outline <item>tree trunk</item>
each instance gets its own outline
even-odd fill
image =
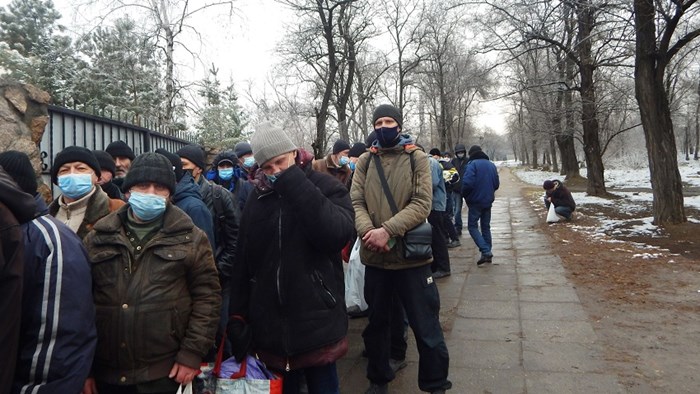
[[[555,172],[559,172],[559,167],[556,152],[555,138],[551,138],[549,139],[550,147],[549,152],[550,152],[552,168],[551,171]]]
[[[536,139],[533,138],[531,141],[532,155],[532,161],[531,166],[534,170],[538,167],[538,149]]]
[[[166,64],[165,87],[166,100],[165,115],[165,123],[170,134],[174,134],[174,115],[175,93],[174,68],[174,38],[173,31],[167,24],[164,28],[166,39]]]
[[[591,34],[594,23],[594,9],[589,0],[582,0],[576,6],[578,26],[578,35],[577,42],[580,65],[579,64],[582,106],[581,111],[583,133],[584,149],[587,167],[587,194],[594,196],[603,196],[607,194],[604,181],[604,169],[599,138],[599,123],[597,117],[596,101],[594,80],[595,60],[592,54]]]
[[[635,81],[635,94],[639,107],[648,155],[653,195],[653,204],[654,224],[658,225],[683,223],[687,220],[685,216],[681,178],[678,170],[677,153],[669,105],[663,79],[668,58],[657,53],[655,12],[653,0],[634,0],[634,9],[636,32]]]

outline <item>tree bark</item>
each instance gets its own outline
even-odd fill
[[[635,86],[635,95],[639,105],[641,118],[647,149],[653,195],[653,206],[654,224],[658,225],[683,223],[687,220],[685,216],[681,178],[678,169],[676,145],[667,94],[663,84],[665,69],[669,60],[667,52],[659,53],[657,48],[654,4],[652,0],[634,0],[634,11],[636,31]]]

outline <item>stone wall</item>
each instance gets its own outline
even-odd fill
[[[50,100],[49,94],[31,85],[10,82],[0,81],[0,151],[14,150],[26,153],[32,162],[39,186],[39,192],[50,200],[50,188],[44,184],[41,178],[41,165],[40,152],[38,147],[49,119],[47,105]]]

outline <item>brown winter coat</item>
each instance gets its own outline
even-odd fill
[[[116,199],[110,199],[107,194],[103,191],[101,187],[97,186],[95,192],[89,198],[85,215],[77,233],[80,239],[83,239],[92,229],[95,223],[112,212],[116,211],[120,208],[125,205],[124,201]],[[63,196],[59,196],[51,202],[48,209],[50,214],[55,217],[60,209],[60,204],[59,200]]]
[[[372,148],[370,152],[361,155],[356,166],[350,194],[355,212],[355,223],[358,236],[362,237],[371,229],[382,227],[396,240],[395,246],[388,253],[375,253],[362,246],[360,253],[362,262],[366,265],[386,269],[405,269],[429,264],[433,259],[418,261],[404,259],[401,238],[404,233],[426,220],[430,212],[432,204],[432,180],[427,155],[411,144],[387,149]],[[379,155],[386,178],[399,211],[396,215],[392,213],[373,159],[374,154]],[[413,155],[415,167],[412,178],[410,154]]]
[[[340,181],[344,185],[349,189],[351,185],[350,186],[350,181],[352,174],[352,170],[347,166],[339,166],[333,161],[331,153],[323,159],[313,161],[312,166],[313,170],[331,175]]]
[[[201,360],[213,344],[219,318],[221,301],[219,281],[210,244],[204,232],[197,228],[182,210],[168,203],[161,228],[138,252],[132,245],[130,232],[125,227],[128,205],[100,220],[84,240],[92,266],[94,300],[96,307],[97,347],[92,371],[97,380],[113,384],[135,384],[167,377],[174,362],[198,369]]]

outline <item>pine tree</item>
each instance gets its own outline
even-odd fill
[[[231,80],[227,87],[222,88],[218,76],[218,70],[213,64],[207,78],[202,81],[202,87],[199,91],[199,95],[205,99],[205,106],[199,113],[199,122],[196,126],[202,144],[222,148],[231,148],[242,139],[241,133],[246,124],[245,117],[237,101],[234,85]]]

